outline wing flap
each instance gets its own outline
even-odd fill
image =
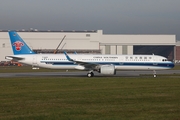
[[[96,69],[98,65],[99,67],[99,64],[97,64],[89,62],[75,61],[73,61],[77,64],[83,66],[88,69]]]

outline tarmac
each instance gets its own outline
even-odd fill
[[[66,71],[68,72],[34,72],[18,73],[0,73],[0,77],[2,78],[3,77],[87,77],[87,71],[82,71],[70,72]],[[143,75],[144,75],[152,76],[153,78],[153,71],[118,71],[117,70],[116,75],[105,75],[95,72],[94,73],[94,77],[139,77]],[[157,75],[158,78],[158,75],[171,74],[180,74],[180,70],[162,70],[160,71],[156,71]],[[180,75],[179,76],[180,78]]]

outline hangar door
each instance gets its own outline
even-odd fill
[[[174,46],[147,46],[141,45],[143,46],[133,46],[133,51],[134,53],[132,54],[139,54],[152,55],[150,54],[160,55],[165,57],[169,59],[167,60],[173,60],[174,58]]]

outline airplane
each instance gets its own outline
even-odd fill
[[[93,77],[94,75],[94,71],[98,72],[105,75],[115,75],[117,70],[152,70],[153,72],[154,77],[156,77],[156,70],[159,70],[170,69],[174,67],[174,63],[170,61],[168,61],[165,57],[157,55],[151,54],[153,55],[106,55],[98,54],[100,55],[94,54],[70,54],[68,55],[64,50],[64,54],[37,54],[28,47],[28,46],[20,36],[14,31],[9,31],[10,40],[11,42],[12,48],[14,55],[9,55],[5,57],[7,60],[11,60],[30,65],[43,68],[57,69],[61,69],[70,70],[70,69],[83,70],[88,71],[87,76],[88,77]]]

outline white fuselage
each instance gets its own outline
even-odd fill
[[[80,61],[88,63],[103,65],[114,65],[116,70],[154,70],[169,69],[175,66],[174,65],[171,61],[166,61],[168,60],[164,57],[156,55],[92,55],[74,54],[69,54],[70,58],[76,61]],[[25,58],[17,61],[19,62],[30,65],[34,66],[39,67],[54,69],[69,69],[88,70],[83,66],[79,65],[74,62],[67,60],[66,56],[63,54],[32,54],[28,55],[10,55],[13,57]],[[9,59],[12,57],[8,57],[5,59]]]

